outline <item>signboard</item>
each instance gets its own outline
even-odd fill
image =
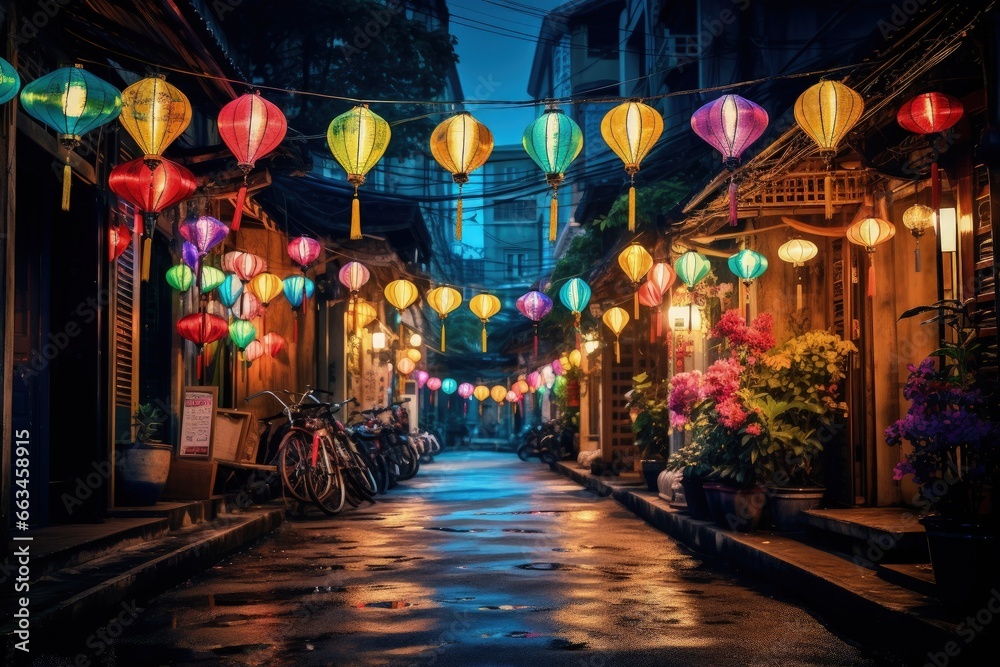
[[[211,454],[218,395],[218,388],[214,386],[189,386],[184,388],[178,456],[183,457],[209,459]]]
[[[246,433],[254,416],[248,412],[225,409],[217,409],[214,430],[212,450],[212,458],[219,461],[236,462],[241,458],[241,450],[246,439]]]

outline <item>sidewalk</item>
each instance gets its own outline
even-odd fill
[[[824,621],[839,632],[864,644],[902,657],[909,664],[935,666],[993,664],[1000,641],[1000,615],[985,608],[973,617],[961,618],[941,607],[936,599],[922,592],[887,581],[875,571],[855,564],[848,555],[824,548],[809,533],[789,535],[762,530],[750,533],[739,533],[721,528],[711,522],[692,519],[684,512],[671,507],[655,493],[648,491],[639,473],[627,473],[616,477],[596,476],[572,462],[557,463],[559,472],[599,495],[612,497],[645,521],[701,554],[725,560],[736,570],[776,585],[811,608]],[[994,626],[989,626],[995,614],[997,618]]]

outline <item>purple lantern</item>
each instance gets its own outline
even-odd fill
[[[534,355],[537,356],[538,352],[538,323],[543,317],[549,313],[553,306],[552,300],[542,292],[536,291],[530,291],[516,300],[516,307],[520,313],[533,322],[534,334]]]
[[[418,370],[415,374],[417,389],[422,388],[430,377],[428,372],[423,370]]]
[[[181,223],[179,227],[180,235],[197,250],[197,257],[192,265],[188,260],[192,251],[185,247],[182,252],[185,262],[191,266],[197,278],[197,285],[199,293],[201,286],[201,272],[198,267],[201,258],[205,256],[211,249],[223,241],[229,232],[229,227],[217,219],[210,216],[202,216],[195,218],[188,218]]]
[[[695,133],[722,154],[724,167],[732,173],[739,165],[741,155],[747,147],[762,135],[768,124],[768,114],[761,106],[737,95],[730,94],[708,103],[697,110],[691,118],[691,126]],[[729,188],[730,224],[735,226],[737,222],[737,186],[735,178],[731,176]]]
[[[187,241],[185,241],[182,246],[182,262],[188,266],[194,271],[198,271],[198,268],[200,261],[199,251],[195,245]]]

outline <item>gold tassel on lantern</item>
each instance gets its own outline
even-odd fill
[[[70,211],[70,197],[72,178],[72,169],[69,163],[69,159],[67,155],[67,160],[63,172],[63,185],[61,206],[63,211]]]
[[[619,340],[616,336],[615,345],[615,353],[616,363],[620,363],[620,347]]]
[[[558,202],[554,191],[550,204],[550,214],[549,237],[549,242],[555,242],[557,238],[558,212]]]
[[[482,352],[487,352],[487,332],[484,324],[481,335],[481,342]]]
[[[446,351],[446,339],[445,326],[443,322],[441,328],[441,351],[444,352]]]
[[[457,241],[462,241],[463,222],[462,218],[463,214],[463,202],[460,197],[457,203],[457,216],[455,233],[455,237]]]
[[[637,290],[634,294],[634,317],[637,321],[640,317],[639,308],[639,295]]]
[[[635,232],[636,213],[635,209],[636,205],[636,195],[634,186],[630,186],[628,196],[629,209],[628,210],[628,231]]]
[[[360,204],[357,192],[356,188],[352,204],[352,212],[351,219],[350,240],[361,240],[362,238],[360,223]]]
[[[824,178],[824,192],[825,218],[828,220],[832,219],[834,211],[833,208],[833,177],[828,173]]]
[[[147,237],[143,240],[142,249],[142,255],[141,278],[141,282],[148,282],[150,272],[151,250],[151,237]]]

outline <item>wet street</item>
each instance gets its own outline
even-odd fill
[[[714,665],[870,665],[881,664],[831,632],[807,612],[706,563],[607,498],[598,497],[536,463],[523,463],[510,453],[447,453],[372,506],[346,510],[341,516],[292,518],[265,540],[149,603],[122,637],[89,658],[93,663],[125,666],[192,665],[372,666],[381,665]],[[72,664],[52,658],[42,658],[35,665]]]

